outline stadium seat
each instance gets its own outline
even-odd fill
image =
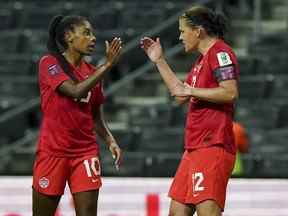
[[[143,131],[141,142],[139,146],[138,151],[148,152],[153,153],[157,152],[168,153],[168,152],[173,153],[178,153],[183,151],[184,141],[184,132],[183,128],[163,128],[162,126],[161,130],[156,130],[156,128],[148,130]]]
[[[240,87],[239,85],[240,91],[240,97],[242,98],[254,100],[264,98],[267,90],[266,91],[267,84],[266,86],[267,81],[266,81],[265,77],[261,76],[255,77],[256,76],[250,77],[246,77],[248,76],[241,78],[240,79]]]
[[[102,172],[104,176],[115,176],[138,177],[145,176],[145,156],[143,153],[137,152],[124,152],[123,154],[122,163],[119,171],[116,170],[114,164],[114,160],[113,160],[110,152],[101,155]]]
[[[270,154],[270,156],[261,157],[258,161],[258,163],[254,171],[253,176],[256,177],[260,178],[267,177],[276,176],[279,178],[287,178],[288,176],[287,172],[288,168],[287,159],[288,161],[288,155],[283,154],[281,155],[273,154],[275,155]]]
[[[161,152],[154,155],[146,158],[146,166],[145,170],[146,176],[151,177],[172,177],[174,176],[179,165],[180,160],[182,155],[181,153],[161,153]]]
[[[288,115],[287,111],[288,107],[288,104],[285,104],[281,105],[279,110],[277,122],[277,127],[280,128],[284,128],[286,127],[287,129],[288,125]]]
[[[0,20],[1,20],[0,24],[0,28],[1,32],[2,30],[6,30],[10,28],[11,26],[11,11],[7,9],[0,9]]]
[[[28,8],[24,8],[22,18],[20,24],[19,24],[21,28],[26,29],[48,29],[48,26],[53,16],[54,16],[61,13],[61,12],[60,8],[47,8],[35,7],[37,8],[31,7],[26,7]]]

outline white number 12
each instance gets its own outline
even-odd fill
[[[204,190],[204,186],[201,186],[202,181],[203,183],[204,177],[204,176],[202,172],[195,172],[197,173],[193,173],[192,175],[193,191],[197,192],[198,191],[202,191]]]

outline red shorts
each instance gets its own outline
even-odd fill
[[[234,165],[235,159],[235,155],[227,152],[223,148],[214,146],[216,147],[203,148],[192,151],[185,151],[169,191],[169,196],[180,203],[196,205],[205,200],[215,200],[223,212],[225,204],[226,191],[228,180],[231,175]]]
[[[67,181],[69,186],[71,193],[74,193],[92,190],[96,190],[100,188],[102,183],[101,184],[100,171],[101,173],[100,163],[98,157],[94,155],[85,156],[73,158],[58,157],[54,157],[49,155],[45,153],[38,153],[34,164],[33,175],[33,188],[37,191],[44,194],[51,195],[63,195],[65,187]]]

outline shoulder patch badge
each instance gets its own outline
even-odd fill
[[[61,72],[59,71],[61,71],[59,66],[56,64],[52,64],[54,65],[49,65],[48,68],[48,73],[51,75],[55,75],[59,73]]]
[[[228,53],[226,52],[219,52],[218,54],[217,52],[217,57],[219,65],[220,66],[224,66],[232,64],[232,62]]]

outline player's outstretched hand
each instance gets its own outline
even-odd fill
[[[107,63],[111,66],[112,66],[116,63],[119,58],[122,48],[122,43],[121,38],[118,38],[116,37],[110,42],[106,40],[105,42],[106,48],[106,53]]]
[[[156,62],[164,58],[163,53],[162,47],[160,42],[160,38],[158,38],[155,40],[152,39],[148,37],[145,37],[140,40],[141,49],[142,48],[153,63],[158,63]]]
[[[111,153],[114,160],[114,163],[116,170],[119,170],[121,164],[122,152],[120,148],[117,143],[114,142],[109,145],[109,149]]]

